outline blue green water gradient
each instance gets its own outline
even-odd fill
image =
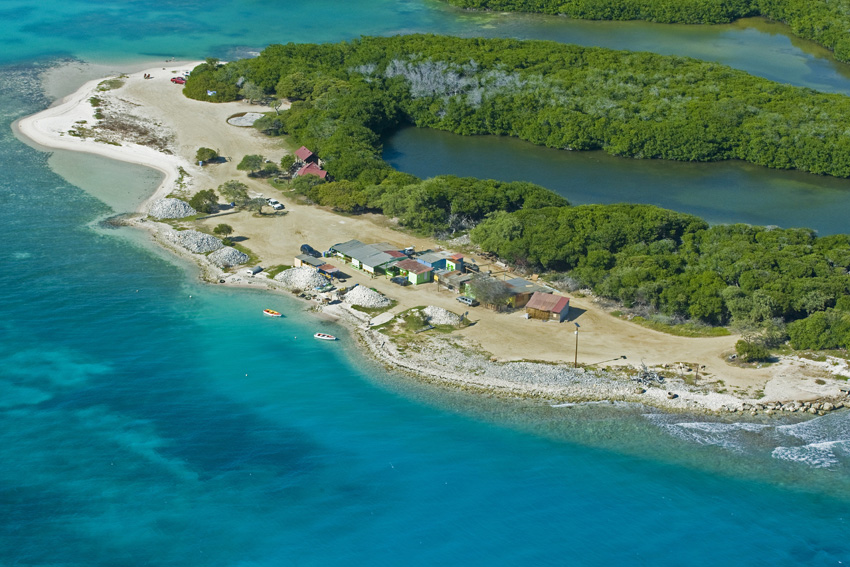
[[[275,24],[293,40],[333,39],[407,29],[450,32],[482,19],[423,2],[218,3],[124,1],[2,5],[6,63],[0,70],[0,224],[5,235],[0,270],[0,565],[76,566],[218,566],[458,564],[469,565],[837,565],[850,561],[847,516],[850,495],[847,413],[802,424],[735,425],[691,416],[666,416],[641,407],[608,405],[554,408],[531,402],[507,402],[445,391],[388,374],[360,357],[345,331],[313,317],[290,298],[200,284],[195,270],[151,246],[143,234],[100,223],[114,211],[91,196],[110,178],[138,195],[149,191],[157,176],[88,160],[78,188],[52,172],[47,157],[13,138],[10,122],[49,105],[37,88],[42,55],[82,55],[98,61],[138,60],[150,54],[194,57],[221,54],[269,41]],[[318,329],[343,336],[337,344],[308,339]],[[263,307],[277,307],[286,317],[276,321],[259,315]],[[497,20],[488,33],[512,32],[512,20]]]

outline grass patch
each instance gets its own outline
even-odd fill
[[[391,309],[397,305],[397,301],[393,300],[390,300],[390,305],[383,307],[375,307],[373,308],[356,305],[351,305],[352,309],[368,314],[372,315],[376,315],[387,311]]]
[[[279,265],[273,266],[265,270],[269,275],[272,278],[280,273],[287,270],[291,268],[291,266],[285,265]]]
[[[121,79],[127,76],[123,75],[120,77],[113,78],[102,81],[98,85],[97,90],[102,92],[117,89],[121,87],[126,83]]]
[[[724,327],[713,327],[691,323],[687,323],[678,325],[674,325],[650,320],[637,316],[630,321],[644,327],[676,336],[691,337],[708,337],[729,336],[731,333]]]
[[[245,254],[249,257],[247,261],[242,266],[251,266],[258,265],[260,260],[258,255],[254,253],[249,249],[242,245],[237,243],[233,243],[232,247],[241,252]]]

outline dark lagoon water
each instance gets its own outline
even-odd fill
[[[819,176],[793,171],[773,170],[739,161],[696,163],[630,159],[611,156],[601,151],[575,152],[539,147],[515,138],[490,136],[463,136],[436,130],[407,127],[385,140],[383,156],[394,168],[425,178],[446,174],[513,181],[531,181],[557,192],[574,204],[632,202],[650,204],[697,215],[712,223],[741,223],[813,228],[823,235],[850,232],[847,215],[850,210],[850,180]]]
[[[798,425],[709,423],[703,418],[657,414],[641,407],[612,405],[560,408],[476,398],[419,385],[390,375],[361,358],[341,330],[310,316],[288,298],[200,285],[193,269],[151,246],[143,234],[101,226],[100,219],[131,208],[159,182],[156,173],[99,159],[37,152],[14,138],[10,123],[51,103],[39,90],[39,73],[69,55],[114,66],[166,57],[226,57],[255,50],[272,41],[338,40],[366,33],[421,31],[539,37],[628,47],[714,51],[738,66],[758,65],[764,75],[783,69],[788,81],[846,88],[843,67],[782,35],[743,25],[705,28],[571,22],[561,19],[466,14],[429,2],[330,2],[70,1],[41,3],[8,0],[0,6],[0,164],[0,223],[6,237],[0,265],[0,564],[75,566],[195,565],[250,566],[360,564],[716,565],[720,564],[835,565],[850,561],[847,518],[850,496],[849,421],[845,412]],[[335,345],[305,339],[318,329],[344,335]],[[259,309],[272,306],[287,315],[279,321],[261,317]]]

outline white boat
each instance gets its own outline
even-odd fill
[[[318,333],[318,332],[314,334],[314,338],[333,341],[338,340],[335,336],[323,333]]]

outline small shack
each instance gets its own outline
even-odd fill
[[[330,276],[331,278],[338,277],[339,269],[331,264],[325,263],[325,264],[318,266],[317,269],[318,272],[327,276]]]
[[[555,319],[559,322],[563,322],[567,318],[569,311],[569,298],[548,293],[538,292],[534,292],[530,299],[526,305],[526,313],[529,318],[545,320]]]
[[[327,172],[323,170],[317,165],[313,163],[308,163],[300,168],[295,174],[295,176],[310,175],[314,175],[324,180],[327,176]]]
[[[433,269],[415,260],[410,259],[406,259],[398,262],[393,266],[414,285],[431,281]]]
[[[295,152],[295,156],[299,162],[306,163],[316,163],[318,166],[318,157],[310,150],[304,146],[302,146],[297,150]]]
[[[324,259],[318,258],[305,254],[300,254],[294,258],[294,267],[310,266],[318,268],[326,263]]]
[[[255,267],[250,267],[243,270],[246,275],[253,276],[263,271],[263,268],[260,266],[253,266]]]

